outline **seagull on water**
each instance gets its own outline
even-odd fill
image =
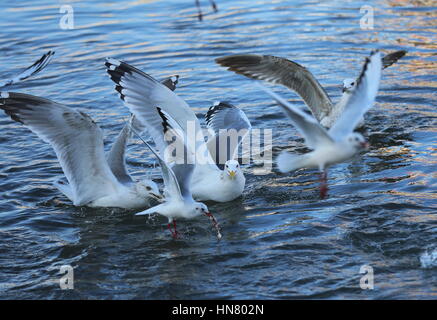
[[[38,73],[47,66],[55,52],[53,51],[49,51],[46,53],[38,60],[35,63],[28,67],[20,73],[16,75],[9,79],[0,82],[0,88],[8,86],[17,83],[26,79]]]
[[[187,140],[182,138],[179,134],[181,131],[177,122],[173,119],[161,109],[158,107],[154,110],[161,120],[160,125],[164,134],[160,138],[156,139],[156,143],[162,151],[161,152],[162,156],[152,147],[137,134],[157,158],[160,166],[165,187],[165,202],[141,212],[135,215],[149,215],[155,213],[160,214],[168,218],[168,227],[174,239],[179,237],[176,225],[176,218],[191,219],[201,215],[205,215],[210,218],[217,232],[218,239],[222,237],[218,223],[208,208],[204,203],[195,201],[192,196],[191,187],[191,180],[195,166],[193,163],[193,153],[187,144]],[[165,161],[165,149],[171,143],[175,143],[182,147],[183,152],[176,154],[176,158],[171,160],[175,162],[171,165]],[[163,137],[171,130],[171,136],[177,139],[171,142]]]
[[[267,55],[243,54],[241,55],[233,55],[217,58],[215,61],[229,70],[253,79],[264,80],[275,84],[278,83],[285,86],[294,91],[302,98],[316,119],[326,128],[331,128],[341,116],[345,109],[352,93],[356,89],[357,79],[345,79],[343,82],[343,93],[338,103],[333,105],[333,103],[325,90],[309,70],[293,61],[284,58]],[[385,69],[394,63],[405,55],[407,51],[396,51],[382,57],[382,64],[381,68]],[[360,119],[360,125],[364,121]]]
[[[349,159],[359,152],[368,148],[368,143],[362,135],[354,131],[364,113],[373,106],[379,86],[381,76],[382,64],[381,55],[379,51],[373,51],[367,59],[357,80],[356,87],[350,95],[343,112],[338,119],[328,131],[313,117],[293,106],[282,98],[261,84],[257,84],[278,102],[305,140],[306,145],[314,151],[301,155],[294,155],[287,152],[282,152],[277,159],[277,164],[280,171],[284,173],[303,168],[318,168],[321,172],[321,197],[325,198],[327,190],[327,176],[326,169],[331,165],[345,161]]]
[[[149,75],[124,62],[107,57],[106,65],[108,74],[116,84],[115,88],[123,102],[148,131],[157,146],[157,140],[162,139],[161,119],[156,112],[156,107],[158,107],[175,120],[182,132],[190,139],[190,143],[195,145],[190,148],[196,152],[194,172],[191,181],[191,189],[195,200],[202,201],[212,200],[218,202],[225,202],[234,200],[242,194],[245,184],[245,178],[240,165],[234,158],[238,147],[251,128],[250,123],[243,111],[225,102],[215,104],[208,110],[206,123],[216,133],[209,144],[205,143],[199,121],[195,114],[190,108],[187,103],[173,92]],[[214,160],[213,156],[209,150],[213,150],[222,132],[232,128],[241,135],[237,144],[233,144],[227,152],[220,153],[225,160],[223,171],[218,167]],[[197,161],[200,157],[205,161]],[[195,136],[194,141],[189,136]],[[192,131],[193,135],[187,134]],[[222,144],[227,148],[227,144]]]
[[[103,134],[99,126],[85,113],[47,99],[26,94],[10,92],[0,92],[0,107],[14,120],[21,123],[53,147],[68,183],[60,181],[53,183],[76,206],[103,207],[116,207],[128,209],[150,207],[152,199],[160,201],[162,199],[157,186],[153,181],[146,179],[135,183],[125,169],[124,152],[130,132],[129,127],[125,127],[114,144],[107,160],[104,153]]]

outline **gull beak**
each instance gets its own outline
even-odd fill
[[[231,179],[235,179],[236,175],[236,171],[230,170],[232,171],[228,171],[229,175]]]
[[[342,93],[343,93],[347,90],[343,85],[342,89]]]
[[[361,143],[361,147],[366,150],[368,150],[370,146],[370,144],[366,141]]]

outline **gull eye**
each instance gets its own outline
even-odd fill
[[[146,190],[149,191],[153,190],[152,189],[150,186],[146,186]]]
[[[225,167],[228,168],[228,165],[226,163]]]
[[[355,83],[356,82],[352,82],[351,85],[354,85]]]

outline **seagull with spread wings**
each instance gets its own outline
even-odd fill
[[[18,74],[9,79],[0,82],[0,88],[14,84],[24,80],[38,73],[47,66],[55,52],[53,51],[49,51],[46,53],[32,65],[28,67]]]
[[[161,200],[158,187],[154,182],[148,179],[136,182],[130,177],[125,167],[124,153],[130,132],[129,127],[125,127],[114,144],[107,160],[104,153],[103,134],[99,126],[85,113],[47,99],[26,94],[9,92],[0,92],[0,108],[14,120],[22,124],[52,146],[55,152],[68,183],[59,181],[54,184],[76,206],[134,208],[142,208],[150,206],[152,199]]]
[[[302,98],[314,116],[324,127],[329,128],[333,126],[343,113],[352,94],[356,87],[358,79],[345,79],[343,82],[343,94],[337,104],[333,103],[325,90],[310,71],[308,69],[297,63],[284,58],[268,55],[242,54],[240,55],[233,55],[217,58],[216,62],[229,70],[253,79],[264,80],[274,84],[278,83],[285,86],[294,91]],[[406,51],[401,50],[393,52],[382,57],[382,69],[387,68],[404,56]]]
[[[215,142],[223,132],[229,129],[233,129],[242,137],[238,138],[239,143],[233,144],[229,149],[219,153],[224,160],[224,170],[220,169],[209,150],[213,150],[215,143],[205,143],[199,120],[186,102],[166,87],[149,75],[124,62],[107,57],[106,65],[108,73],[116,85],[115,89],[119,94],[124,103],[147,130],[156,144],[158,139],[162,139],[161,120],[156,111],[157,106],[174,120],[182,130],[184,138],[189,138],[190,147],[195,153],[194,159],[195,163],[191,185],[193,196],[197,201],[205,201],[210,200],[218,202],[225,202],[234,200],[242,194],[245,184],[245,178],[239,163],[234,158],[238,147],[251,128],[250,122],[241,110],[225,102],[216,104],[209,109],[206,121],[208,125],[215,133],[213,138]],[[220,149],[228,149],[227,139],[220,139],[226,143],[220,143]]]
[[[357,81],[356,87],[350,95],[343,112],[338,119],[328,131],[313,117],[293,106],[282,98],[267,88],[259,84],[261,88],[274,98],[283,109],[305,140],[306,145],[314,151],[301,155],[294,155],[287,152],[282,152],[277,159],[277,163],[278,167],[281,172],[288,172],[302,168],[317,168],[322,172],[321,177],[321,197],[325,198],[327,190],[326,177],[326,168],[334,164],[342,162],[349,159],[359,152],[368,148],[368,144],[362,135],[354,131],[360,120],[367,110],[373,106],[379,86],[381,76],[382,64],[381,55],[379,51],[374,51],[366,60]]]

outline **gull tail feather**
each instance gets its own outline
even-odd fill
[[[306,155],[294,155],[284,151],[279,154],[276,161],[278,168],[282,173],[286,173],[292,171],[305,167],[305,164],[307,159]]]

